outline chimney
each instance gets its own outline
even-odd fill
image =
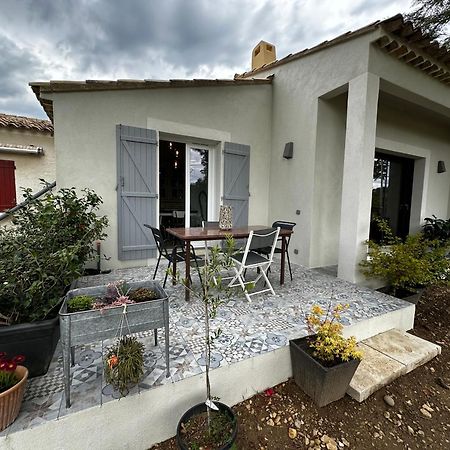
[[[260,41],[253,50],[252,55],[252,64],[251,66],[252,70],[257,69],[276,60],[276,50],[274,45],[264,41]]]

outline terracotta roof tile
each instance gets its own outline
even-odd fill
[[[21,116],[11,115],[3,113],[0,113],[0,127],[14,128],[19,129],[25,129],[43,132],[49,133],[53,133],[53,125],[49,120],[45,120],[27,117]]]

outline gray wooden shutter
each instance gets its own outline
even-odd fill
[[[156,246],[150,231],[142,225],[145,223],[155,225],[156,221],[157,193],[157,135],[155,130],[139,128],[121,125],[116,125],[118,168],[117,166],[118,182],[118,248],[119,260],[133,260],[150,258],[156,255]]]
[[[236,143],[225,142],[224,147],[224,189],[223,204],[233,206],[233,226],[248,226],[249,197],[249,180],[250,158],[250,146]]]

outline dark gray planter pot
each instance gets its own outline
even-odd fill
[[[105,296],[107,285],[69,290],[64,299],[59,314],[63,355],[66,407],[70,407],[70,361],[73,365],[74,346],[87,344],[113,338],[116,334],[122,318],[123,310],[122,306],[98,310],[93,310],[70,313],[67,312],[67,302],[70,298],[80,295],[88,295],[96,297]],[[169,368],[169,307],[168,296],[158,282],[151,281],[127,282],[128,288],[133,289],[143,287],[151,289],[158,293],[160,298],[154,300],[127,305],[127,316],[130,332],[135,333],[150,330],[155,330],[155,346],[156,344],[157,328],[165,328],[165,336],[166,377],[170,377]],[[124,332],[128,332],[128,328]]]
[[[46,373],[51,362],[59,339],[59,320],[57,316],[55,318],[36,322],[0,327],[0,350],[5,352],[10,356],[21,355],[25,356],[25,361],[21,364],[28,368],[30,378],[43,375]]]
[[[302,338],[290,341],[290,349],[294,379],[297,385],[310,397],[311,397],[317,406],[322,407],[343,397],[356,370],[361,360],[353,360],[331,367],[325,367],[308,354],[307,349],[308,345],[307,338]]]

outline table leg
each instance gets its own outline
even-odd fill
[[[185,284],[186,282],[185,295],[185,300],[188,301],[190,300],[190,290],[189,292],[190,284],[190,242],[191,241],[187,240],[185,242],[186,246],[185,251],[185,263],[186,277]]]
[[[283,285],[285,281],[285,268],[286,248],[286,237],[282,235],[281,259],[280,278],[280,285]]]
[[[173,251],[172,252],[173,267],[172,282],[173,285],[176,285],[176,279],[177,261],[177,253],[176,251],[177,247],[174,247]]]

